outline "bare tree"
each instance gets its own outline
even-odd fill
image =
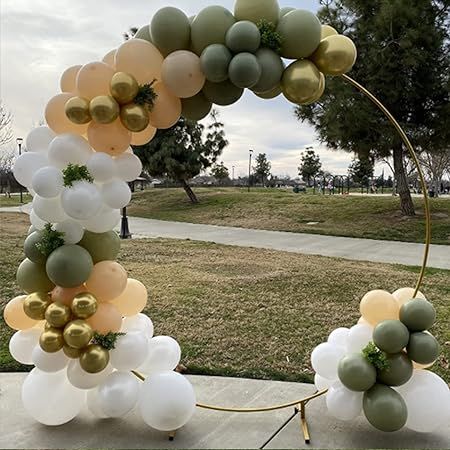
[[[0,147],[8,143],[12,140],[13,136],[12,127],[12,115],[6,108],[0,99]]]
[[[438,196],[441,190],[441,186],[443,178],[446,173],[450,173],[450,149],[449,149],[438,152],[435,151],[431,152],[427,150],[422,152],[419,157],[421,164],[424,168],[430,181],[436,196]]]
[[[10,147],[2,149],[0,152],[0,192],[10,196],[13,184],[14,184],[14,177],[12,171],[16,154],[14,149],[11,145]]]

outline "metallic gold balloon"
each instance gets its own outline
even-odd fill
[[[62,330],[55,328],[50,328],[42,333],[39,340],[39,343],[42,350],[48,353],[55,353],[59,351],[63,348],[64,343],[63,334]]]
[[[98,307],[98,303],[96,297],[91,294],[87,293],[83,293],[76,295],[72,303],[71,308],[72,311],[75,316],[80,319],[86,319],[94,315]]]
[[[120,109],[119,105],[113,97],[104,95],[102,96],[98,96],[91,100],[89,109],[91,115],[94,122],[102,124],[109,124],[115,121],[118,117],[120,113]]]
[[[317,93],[313,99],[305,105],[307,105],[312,104],[316,102],[321,98],[324,93],[326,85],[326,80],[325,76],[321,73],[320,74],[321,78],[319,90],[318,89]]]
[[[329,25],[322,25],[321,34],[321,40],[322,40],[329,36],[333,35],[337,35],[338,33],[334,28]]]
[[[92,120],[89,109],[90,102],[88,99],[81,97],[73,97],[66,103],[65,108],[65,113],[68,119],[72,122],[76,124],[87,124]]]
[[[143,106],[135,104],[128,104],[121,108],[120,116],[122,124],[130,131],[138,133],[146,129],[149,124],[149,114],[147,109]]]
[[[93,374],[98,373],[104,370],[107,366],[109,362],[110,356],[108,351],[99,345],[89,345],[82,353],[80,357],[80,364],[83,369],[87,372]]]
[[[131,75],[127,73],[123,72],[117,72],[113,77],[111,81],[111,93],[118,103],[121,105],[129,103],[133,101],[137,95],[139,90],[139,86],[135,78]]]
[[[38,292],[29,295],[25,299],[23,305],[24,311],[27,316],[35,320],[44,320],[47,307],[51,304],[51,297],[46,293]]]
[[[342,75],[350,71],[355,63],[357,58],[357,50],[355,45],[352,40],[345,36],[341,35],[331,35],[322,40],[318,48],[310,58],[321,72],[326,75],[333,75],[335,76]]]
[[[81,356],[82,352],[82,350],[73,348],[69,346],[66,344],[64,344],[63,349],[64,354],[69,358],[72,359],[77,359]]]
[[[64,340],[67,345],[76,349],[82,349],[87,347],[92,338],[94,333],[91,327],[83,320],[76,320],[67,324],[64,330]]]
[[[322,86],[322,78],[321,74],[315,65],[310,60],[298,60],[290,65],[284,72],[281,84],[283,93],[286,98],[293,103],[301,105],[310,103],[316,98]]]
[[[69,321],[71,317],[71,312],[70,308],[65,305],[61,303],[51,303],[48,307],[45,313],[45,318],[47,322],[51,327],[60,328],[65,326]]]

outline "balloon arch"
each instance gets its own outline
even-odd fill
[[[306,403],[309,398],[253,410],[197,404],[194,391],[187,379],[174,371],[180,360],[181,350],[175,339],[165,336],[153,337],[153,323],[142,313],[147,303],[147,288],[137,280],[128,278],[126,270],[116,262],[121,243],[114,230],[123,209],[132,197],[127,183],[139,176],[143,166],[130,147],[149,143],[158,129],[170,128],[183,116],[194,121],[206,117],[214,104],[226,106],[238,101],[247,87],[264,100],[282,95],[289,101],[302,106],[319,100],[325,89],[325,76],[342,76],[373,101],[396,128],[417,163],[413,149],[398,123],[370,93],[345,74],[355,65],[357,51],[352,41],[321,22],[311,12],[289,8],[280,9],[276,0],[236,0],[234,14],[220,6],[208,6],[191,19],[174,7],[159,9],[148,26],[141,28],[135,36],[107,54],[102,61],[68,68],[61,77],[61,92],[50,99],[45,110],[46,125],[32,130],[25,141],[28,152],[18,158],[13,171],[17,180],[34,194],[31,225],[24,247],[26,257],[17,270],[17,283],[25,294],[10,300],[3,313],[7,324],[16,331],[10,342],[10,352],[19,363],[36,365],[22,385],[23,406],[36,421],[52,426],[63,424],[74,418],[85,403],[97,418],[121,417],[138,406],[144,422],[161,431],[174,431],[187,424],[197,406],[215,410],[242,412],[267,411]],[[311,360],[318,392],[314,397],[325,395],[329,413],[341,420],[352,420],[364,413],[370,423],[381,431],[395,431],[404,427],[423,432],[433,431],[449,419],[447,383],[427,369],[437,360],[440,346],[428,330],[435,322],[435,310],[419,290],[428,258],[430,219],[425,187],[423,189],[428,225],[423,267],[415,289],[404,288],[392,293],[371,290],[360,302],[361,320],[351,328],[338,328],[312,352]],[[285,68],[286,59],[294,60]]]

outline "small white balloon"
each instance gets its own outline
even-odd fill
[[[344,328],[339,328],[335,330],[329,335],[328,339],[328,343],[339,346],[345,348],[346,348],[348,335],[349,335],[350,329],[346,328],[342,327]]]
[[[174,370],[179,364],[181,357],[181,348],[176,340],[168,336],[158,336],[149,340],[148,349],[148,356],[142,365],[138,369],[138,371],[144,374],[150,374]]]
[[[91,374],[83,370],[78,359],[74,360],[71,360],[67,368],[67,377],[70,383],[75,387],[79,389],[87,390],[95,388],[99,385],[112,373],[113,369],[111,365],[108,365],[104,370],[99,373]]]
[[[339,383],[335,383],[329,390],[326,396],[326,403],[330,414],[340,420],[347,421],[353,420],[361,415],[363,407],[363,399],[364,393],[351,391]]]
[[[121,332],[127,333],[135,331],[142,332],[149,339],[153,338],[154,330],[154,326],[150,318],[146,315],[141,313],[137,315],[124,318],[122,322]]]
[[[86,164],[93,154],[93,151],[86,139],[81,136],[73,134],[60,134],[51,143],[49,147],[48,157],[50,164],[62,170],[66,168],[69,164],[80,165],[82,166]]]
[[[66,245],[71,245],[78,244],[82,239],[84,234],[84,230],[81,224],[74,220],[69,220],[62,222],[58,223],[53,226],[54,230],[59,232],[64,233],[63,238]]]
[[[132,153],[125,153],[115,158],[117,173],[118,177],[122,179],[123,181],[130,182],[134,181],[141,175],[143,167],[141,161],[137,156]]]
[[[16,159],[13,169],[13,173],[16,180],[22,185],[26,187],[32,187],[32,180],[35,173],[42,168],[48,166],[48,161],[45,155],[38,153],[24,153]]]
[[[336,383],[336,381],[334,380],[330,380],[323,377],[316,373],[314,379],[314,383],[318,391],[320,392],[330,388],[332,385]]]
[[[9,351],[13,358],[17,361],[22,364],[28,365],[32,365],[33,361],[32,354],[35,347],[39,344],[39,340],[42,330],[35,328],[30,328],[32,329],[17,332],[12,336],[9,342]]]
[[[130,203],[132,195],[128,184],[123,181],[119,180],[114,180],[108,183],[107,183],[102,186],[102,196],[104,203],[108,206],[113,209],[120,209],[126,207]]]
[[[48,353],[42,350],[38,344],[34,349],[32,353],[32,357],[33,363],[36,367],[44,372],[53,373],[58,372],[64,369],[68,364],[69,360],[62,350],[55,353]]]
[[[33,200],[33,209],[37,216],[46,222],[51,223],[62,222],[68,219],[68,218],[61,205],[61,201],[60,197],[50,198],[50,199],[41,197],[38,195],[36,195]]]
[[[345,348],[328,343],[322,343],[314,349],[311,355],[311,361],[314,371],[323,377],[331,380],[335,380],[339,377],[337,371],[339,362],[345,355]]]
[[[89,172],[96,182],[105,183],[111,181],[116,175],[116,165],[114,159],[109,155],[105,153],[98,152],[94,153],[87,163],[87,167]]]
[[[64,187],[63,175],[61,170],[51,166],[47,166],[38,170],[34,175],[32,179],[32,188],[38,196],[45,198],[51,198],[58,197],[61,193]]]
[[[119,223],[121,218],[120,210],[112,209],[104,205],[100,210],[98,214],[87,220],[82,222],[82,224],[86,230],[95,233],[105,233],[109,231],[114,229]]]
[[[365,324],[358,324],[351,328],[347,338],[347,348],[346,346],[347,353],[358,353],[362,351],[373,339],[373,327],[369,325]]]
[[[28,135],[26,139],[26,148],[28,152],[36,152],[47,153],[50,144],[56,136],[56,135],[49,127],[45,126],[41,126],[32,130]]]
[[[31,210],[30,215],[30,221],[33,227],[35,227],[36,230],[42,230],[45,228],[46,222],[37,216],[37,215],[34,210]]]
[[[136,370],[146,360],[149,350],[148,339],[143,332],[135,332],[137,331],[128,333],[127,334],[118,338],[114,349],[110,351],[110,363],[115,369],[124,371],[131,370]]]
[[[61,198],[62,207],[67,215],[72,218],[81,221],[88,220],[97,215],[102,207],[102,198],[97,186],[86,181],[75,181],[71,188],[68,187],[63,190]]]
[[[98,388],[94,388],[96,389],[89,390],[87,393],[87,406],[89,411],[98,419],[106,419],[110,417],[106,414],[104,412],[101,408],[99,397]]]

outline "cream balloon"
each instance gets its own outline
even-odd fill
[[[25,330],[33,328],[38,322],[38,321],[32,319],[26,315],[24,311],[23,306],[24,300],[28,296],[24,295],[13,298],[5,307],[3,314],[4,319],[7,325],[11,328],[15,330]]]
[[[88,139],[91,146],[97,151],[106,153],[112,156],[117,156],[125,152],[131,144],[131,134],[121,123],[120,119],[119,119],[109,124],[102,124],[91,122],[88,129]]]
[[[159,129],[166,129],[171,127],[176,124],[180,117],[182,112],[182,105],[180,99],[172,94],[166,86],[162,83],[157,83],[154,88],[155,91],[158,96],[155,102],[155,104],[150,114],[150,124]]]
[[[99,302],[108,302],[120,296],[124,291],[127,285],[127,274],[124,268],[116,262],[110,261],[103,261],[96,264],[92,270],[91,275],[86,284],[88,291],[94,295]]]
[[[66,93],[76,93],[76,82],[77,76],[79,72],[83,65],[75,65],[65,70],[60,80],[60,84],[61,92]]]
[[[81,68],[77,76],[76,85],[77,83],[77,89],[79,96],[90,100],[97,96],[110,95],[110,82],[115,72],[113,68],[104,62],[93,62],[85,65]]]
[[[131,144],[137,146],[144,145],[150,142],[154,137],[158,129],[153,126],[154,125],[149,124],[145,130],[141,132],[137,133],[133,133],[132,136]]]
[[[122,317],[121,315],[115,306],[109,303],[99,303],[96,313],[85,321],[91,326],[91,328],[95,331],[102,334],[106,334],[110,332],[118,333],[121,328],[122,322]]]
[[[148,293],[146,288],[140,281],[133,279],[128,279],[126,287],[122,294],[111,302],[111,303],[115,305],[124,317],[134,316],[142,312],[147,305]]]
[[[415,289],[413,288],[401,288],[397,290],[392,294],[396,300],[400,308],[406,303],[413,299],[414,297]],[[427,300],[426,299],[426,298],[422,292],[418,291],[418,292],[415,298],[419,298]]]
[[[399,305],[393,295],[386,291],[380,290],[374,290],[366,294],[361,301],[360,306],[360,311],[363,318],[373,326],[375,326],[379,323],[386,320],[399,320]]]
[[[102,62],[103,62],[108,65],[114,69],[115,69],[115,56],[117,51],[118,50],[114,49],[110,51],[103,57]]]
[[[56,134],[71,133],[82,135],[86,134],[88,124],[78,125],[70,121],[65,112],[66,103],[72,98],[76,96],[76,94],[70,93],[62,93],[51,98],[47,104],[45,111],[45,119],[48,125]]]

